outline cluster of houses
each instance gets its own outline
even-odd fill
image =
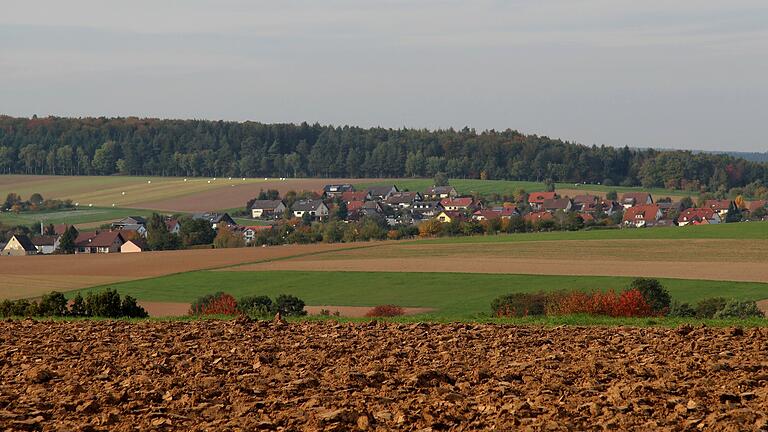
[[[594,222],[600,217],[609,217],[617,213],[621,214],[623,226],[642,227],[711,224],[723,222],[732,200],[707,200],[701,208],[683,208],[683,202],[655,202],[651,194],[646,192],[630,192],[623,194],[619,200],[611,200],[595,195],[587,194],[561,198],[556,192],[535,192],[528,194],[527,203],[509,203],[497,206],[486,206],[471,196],[460,196],[453,186],[437,186],[429,188],[422,192],[401,191],[394,185],[373,187],[363,190],[356,190],[352,184],[335,184],[325,186],[318,199],[299,200],[288,209],[282,200],[261,200],[253,202],[250,209],[253,219],[276,219],[285,217],[285,212],[291,212],[290,216],[300,218],[308,214],[311,220],[324,220],[330,215],[336,202],[344,202],[347,210],[347,220],[357,220],[364,216],[378,215],[385,218],[390,225],[405,224],[417,224],[426,218],[448,223],[455,221],[472,220],[478,221],[519,216],[532,223],[554,220],[557,213],[575,213],[586,223]],[[768,206],[767,201],[754,201],[742,210],[746,213]]]
[[[78,231],[74,241],[74,254],[133,253],[146,251],[148,247],[146,242],[148,221],[142,216],[129,216],[117,221],[113,222],[108,230],[84,231]],[[0,244],[0,255],[11,256],[25,255],[52,254],[59,249],[62,237],[70,226],[65,224],[58,224],[53,226],[53,233],[31,237],[24,235],[15,235],[5,244]],[[213,229],[222,224],[235,227],[235,222],[227,213],[200,213],[191,216],[195,219],[204,219],[209,221]],[[172,234],[180,234],[181,223],[177,218],[167,217],[164,221],[168,230]]]
[[[346,207],[346,221],[355,221],[367,216],[377,216],[385,219],[389,225],[412,225],[431,219],[446,223],[472,220],[479,221],[520,217],[531,223],[554,221],[557,214],[576,214],[586,223],[596,222],[598,218],[610,217],[618,213],[622,215],[622,225],[629,227],[681,226],[722,223],[734,202],[730,200],[707,200],[702,207],[683,208],[682,202],[655,202],[649,192],[624,193],[618,201],[587,194],[561,198],[556,192],[535,192],[528,194],[527,203],[507,203],[497,206],[487,206],[473,197],[460,195],[453,186],[433,186],[422,192],[400,190],[394,185],[372,187],[357,191],[352,184],[334,184],[326,186],[315,194],[318,198],[297,200],[288,208],[283,200],[255,200],[248,210],[254,220],[273,221],[286,217],[322,221],[327,219],[343,202]],[[78,232],[74,245],[76,254],[141,252],[146,250],[147,220],[139,216],[131,216],[112,223],[109,230],[100,231]],[[54,225],[54,234],[35,236],[15,235],[5,244],[0,244],[0,255],[26,255],[51,254],[58,250],[62,236],[67,229],[68,225]],[[271,225],[240,226],[228,213],[196,213],[191,217],[208,221],[213,229],[226,226],[236,235],[241,235],[246,243],[253,241],[260,230],[270,229]],[[768,201],[751,201],[741,207],[745,214],[768,208]],[[179,219],[168,217],[164,220],[170,233],[179,234],[181,227]]]

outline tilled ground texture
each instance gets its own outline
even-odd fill
[[[768,420],[768,329],[661,328],[547,328],[468,324],[424,324],[307,322],[286,324],[247,321],[147,322],[38,322],[28,321],[0,321],[0,429],[87,430],[376,430],[761,430]]]

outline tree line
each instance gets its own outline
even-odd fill
[[[681,188],[699,192],[744,187],[750,184],[768,184],[768,165],[727,155],[678,151],[587,146],[544,136],[526,135],[514,130],[478,132],[469,128],[439,130],[338,127],[315,124],[273,124],[196,120],[169,120],[130,118],[19,118],[0,116],[0,173],[72,175],[235,176],[258,177],[432,177],[441,172],[453,178],[469,178],[600,183],[610,185]]]

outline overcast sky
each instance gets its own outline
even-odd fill
[[[347,124],[363,126],[508,128],[597,145],[757,151],[768,151],[768,3],[764,0],[607,0],[453,1],[277,0],[268,2],[249,0],[155,0],[151,1],[3,0],[0,12],[0,113],[18,116],[137,116]]]

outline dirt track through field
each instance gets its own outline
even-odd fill
[[[2,280],[0,287],[0,299],[35,297],[54,290],[64,291],[102,284],[218,267],[320,252],[351,247],[359,247],[365,244],[316,244],[314,245],[297,245],[228,249],[208,249],[118,254],[49,255],[45,256],[0,257],[0,276]]]
[[[353,251],[340,251],[326,254],[244,266],[222,270],[245,271],[283,270],[328,271],[436,272],[565,275],[652,277],[738,281],[768,282],[768,241],[752,241],[744,244],[736,256],[718,252],[729,242],[721,240],[605,240],[591,241],[526,242],[489,244],[468,244],[395,243],[372,249]]]
[[[332,321],[277,325],[268,322],[228,321],[158,322],[131,323],[108,321],[62,322],[23,321],[0,321],[0,425],[13,430],[320,430],[332,431],[390,430],[545,430],[549,431],[590,430],[693,430],[754,431],[768,429],[768,364],[765,360],[768,329],[573,327],[550,328],[468,324],[336,323]]]

